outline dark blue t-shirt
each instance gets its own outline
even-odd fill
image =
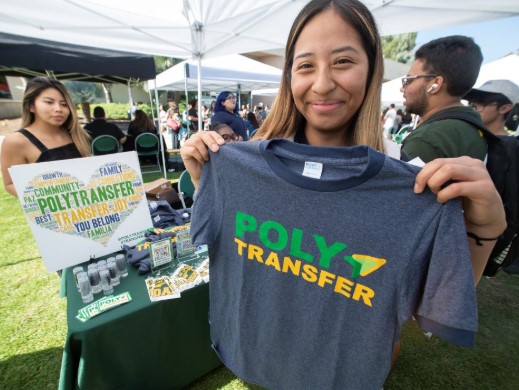
[[[290,389],[381,389],[390,370],[393,344],[400,336],[402,324],[414,316],[421,327],[449,341],[465,346],[473,346],[477,326],[477,305],[470,257],[460,202],[456,199],[441,205],[430,190],[415,195],[413,188],[418,168],[393,159],[365,146],[347,147],[315,147],[278,140],[227,143],[204,164],[198,195],[193,208],[191,232],[195,245],[208,244],[210,259],[210,313],[212,342],[223,363],[239,377],[267,388]]]

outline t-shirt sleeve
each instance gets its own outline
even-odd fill
[[[214,153],[210,153],[210,160],[203,165],[202,173],[199,187],[196,198],[192,206],[191,225],[191,237],[194,245],[209,245],[213,244],[220,230],[223,219],[223,199],[225,199],[225,190],[219,178],[215,161],[217,158]]]
[[[404,320],[408,320],[413,314],[422,330],[436,334],[446,341],[466,347],[473,347],[475,342],[475,334],[477,330],[477,310],[476,291],[473,278],[471,259],[459,200],[454,200],[443,205],[438,222],[430,225],[429,230],[425,236],[432,235],[435,239],[428,244],[422,243],[422,247],[417,249],[417,256],[429,257],[429,261],[420,266],[418,261],[413,261],[407,274],[410,290],[402,291],[405,305],[409,310],[404,315]]]

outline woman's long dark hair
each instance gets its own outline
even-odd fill
[[[366,95],[360,108],[352,120],[351,128],[344,134],[348,145],[367,145],[379,151],[384,151],[383,141],[380,126],[380,99],[383,76],[383,59],[380,38],[375,20],[368,8],[360,0],[312,0],[302,9],[293,23],[287,42],[285,50],[285,61],[279,91],[273,104],[272,109],[254,138],[259,139],[286,138],[293,137],[298,129],[303,129],[307,121],[295,106],[291,86],[291,75],[295,46],[301,32],[309,21],[317,15],[329,9],[333,9],[350,25],[359,33],[369,61],[368,77],[366,85]]]
[[[22,116],[21,127],[24,128],[32,124],[35,120],[35,115],[31,110],[37,97],[46,89],[55,89],[64,97],[70,113],[62,127],[68,131],[74,143],[82,156],[86,157],[91,155],[90,141],[90,137],[80,124],[76,108],[65,86],[57,80],[50,79],[46,77],[39,76],[32,79],[27,83],[22,103]]]
[[[247,120],[250,122],[254,129],[258,129],[259,128],[259,124],[255,115],[252,111],[249,111],[247,114]]]
[[[138,129],[140,133],[148,132],[151,133],[156,133],[156,129],[153,123],[153,122],[147,115],[144,111],[140,110],[136,110],[135,113],[135,119],[130,122],[129,126],[133,127]]]

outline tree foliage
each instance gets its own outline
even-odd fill
[[[98,96],[102,96],[103,94],[98,85],[98,83],[78,81],[64,81],[64,85],[66,86],[70,93],[72,100],[76,103],[93,103]]]
[[[406,64],[411,62],[414,57],[414,53],[413,50],[416,44],[417,32],[407,33],[397,35],[393,35],[385,36],[381,38],[383,50],[384,57],[388,59],[394,60]]]
[[[177,58],[169,57],[157,56],[153,56],[155,64],[155,68],[156,74],[158,74],[164,71],[181,62],[183,60]]]

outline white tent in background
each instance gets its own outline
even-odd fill
[[[279,88],[266,88],[268,89],[253,90],[252,93],[253,96],[276,96],[279,90]]]
[[[201,88],[205,91],[239,90],[244,91],[250,91],[258,89],[271,88],[277,87],[280,81],[281,73],[280,69],[262,63],[240,55],[230,55],[206,59],[202,60],[202,67]],[[184,61],[170,68],[156,76],[156,80],[147,81],[150,89],[155,89],[155,81],[157,90],[179,90],[198,91],[198,72],[197,61],[193,60]]]
[[[148,54],[197,59],[200,67],[202,59],[229,54],[271,50],[284,47],[292,22],[308,0],[233,0],[219,1],[197,0],[148,0],[144,3],[125,0],[51,0],[45,1],[44,6],[35,6],[34,0],[18,0],[4,3],[0,11],[0,31],[7,33],[81,45]],[[399,0],[362,0],[374,15],[382,35],[402,33],[515,16],[519,14],[519,2],[515,0],[456,0],[423,0],[419,1]],[[201,95],[201,71],[198,75],[198,95]]]
[[[47,0],[40,6],[33,0],[3,1],[0,13],[0,31],[7,33],[94,47],[181,58],[206,58],[231,54],[284,48],[291,25],[296,16],[309,0],[229,0],[223,1],[195,0],[149,0],[145,2],[122,0]],[[418,1],[400,0],[362,0],[374,15],[382,35],[396,34],[515,16],[519,14],[519,2],[515,0],[422,0]]]
[[[404,99],[401,91],[400,93],[400,88],[402,87],[401,76],[392,80],[386,82],[382,84],[381,105],[384,107],[389,106],[392,102],[397,106],[403,106]]]
[[[486,64],[481,67],[480,73],[474,87],[479,87],[488,80],[507,79],[513,82],[519,86],[519,54],[511,54]]]

